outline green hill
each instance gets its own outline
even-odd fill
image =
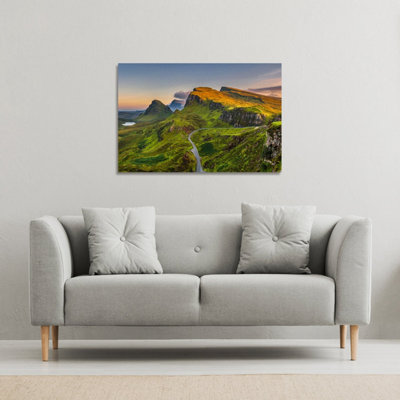
[[[202,129],[192,135],[192,139],[199,151],[205,171],[225,172],[246,171],[251,172],[280,170],[280,133],[281,99],[257,94],[233,88],[222,87],[220,91],[211,88],[199,87],[192,91],[186,101],[185,107],[172,113],[170,109],[158,100],[154,100],[145,112],[136,119],[136,125],[119,129],[119,170],[127,172],[132,171],[167,171],[171,172],[184,171],[195,171],[196,162],[188,136],[191,132]]]
[[[172,114],[172,112],[170,108],[162,103],[161,101],[157,100],[153,100],[151,104],[149,106],[145,111],[145,112],[137,117],[135,121],[138,122],[151,122],[160,121],[166,118],[170,115]]]

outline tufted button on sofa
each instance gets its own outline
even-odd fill
[[[48,360],[48,345],[49,327],[53,326],[53,347],[58,348],[58,326],[204,326],[341,325],[341,344],[343,348],[347,325],[351,325],[352,359],[356,358],[358,326],[370,322],[371,224],[367,218],[319,215],[315,218],[311,234],[309,267],[313,274],[301,275],[263,274],[236,274],[241,246],[241,215],[193,215],[189,216],[156,216],[156,240],[158,257],[163,268],[164,274],[102,275],[89,276],[88,236],[82,217],[69,216],[58,218],[48,216],[31,221],[30,303],[32,324],[42,326],[42,355],[44,360]],[[279,244],[279,233],[271,236],[272,241]],[[119,240],[123,243],[127,240],[122,235]]]

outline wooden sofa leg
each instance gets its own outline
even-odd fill
[[[346,344],[347,326],[345,325],[340,325],[340,348],[344,349]]]
[[[41,326],[41,333],[42,353],[42,361],[48,361],[49,341],[49,326]]]
[[[58,339],[59,327],[57,326],[52,326],[52,331],[51,336],[52,334],[52,342],[53,348],[54,350],[58,349]]]
[[[351,360],[354,361],[357,359],[357,348],[358,344],[359,326],[357,325],[351,325],[350,328],[351,351]]]

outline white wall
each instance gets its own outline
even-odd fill
[[[200,213],[239,212],[241,200],[271,204],[316,204],[320,213],[370,215],[374,224],[373,288],[372,325],[361,330],[361,336],[371,338],[399,338],[400,334],[400,75],[400,8],[397,1],[361,1],[233,0],[107,1],[1,0],[0,8],[0,338],[38,338],[38,328],[30,327],[28,301],[28,224],[31,219],[46,214],[56,215],[79,214],[81,206],[155,205],[159,213]],[[188,174],[116,174],[116,67],[119,62],[283,62],[283,172],[279,174],[207,174],[200,176]],[[62,337],[153,337],[157,335],[285,337],[337,337],[337,328],[228,329],[132,329],[65,328]]]

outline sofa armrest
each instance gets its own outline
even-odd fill
[[[336,225],[332,233],[328,243],[326,263],[326,275],[334,279],[336,287],[335,310],[335,323],[345,325],[362,325],[370,323],[371,292],[371,222],[368,218],[364,218],[353,216],[349,216],[341,219]]]
[[[66,233],[63,227],[56,217],[47,216],[31,221],[30,228],[30,297],[31,323],[34,325],[64,325],[64,284],[66,280],[72,276],[72,262],[70,244]]]

